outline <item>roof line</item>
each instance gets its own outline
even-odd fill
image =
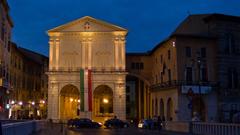
[[[92,17],[88,16],[85,16],[80,18],[69,22],[56,27],[47,31],[48,32],[54,32],[58,30],[58,29],[62,29],[70,25],[72,25],[84,19],[89,19],[100,23],[104,25],[111,26],[112,28],[116,28],[120,30],[118,31],[128,31],[128,30],[119,26],[111,24],[105,21],[99,20],[101,19],[96,19]]]

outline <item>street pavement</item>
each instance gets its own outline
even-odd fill
[[[73,128],[68,128],[59,124],[56,124],[52,125],[48,125],[42,130],[38,133],[32,134],[35,135],[187,135],[185,134],[175,133],[171,132],[167,132],[156,130],[139,129],[134,127],[118,129],[107,129],[103,128],[97,129],[89,129],[83,128],[79,129]]]

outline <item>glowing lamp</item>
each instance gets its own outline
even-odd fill
[[[109,100],[105,98],[103,99],[103,103],[107,104],[108,102],[109,104]]]
[[[17,104],[22,105],[23,105],[22,101],[21,101]]]

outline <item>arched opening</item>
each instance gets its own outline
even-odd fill
[[[94,103],[93,107],[94,105],[94,110],[93,110],[95,117],[109,117],[113,116],[113,92],[111,88],[109,86],[105,85],[101,85],[97,87],[94,91],[94,102],[92,103]]]
[[[193,98],[192,105],[192,117],[195,111],[197,114],[198,114],[201,121],[205,121],[205,106],[203,101],[202,98],[198,97],[194,97],[196,98]]]
[[[164,103],[162,98],[160,101],[160,117],[163,118],[164,116]]]
[[[168,121],[172,121],[173,119],[173,102],[171,98],[169,98],[167,102],[167,119]]]
[[[76,118],[78,117],[80,100],[80,94],[78,88],[72,85],[67,85],[63,87],[60,92],[60,119],[67,119]]]
[[[131,119],[135,119],[140,120],[154,115],[155,111],[152,110],[155,108],[155,104],[152,104],[152,100],[150,91],[149,86],[149,82],[143,77],[141,75],[135,74],[130,71],[126,78],[126,118],[130,120]]]

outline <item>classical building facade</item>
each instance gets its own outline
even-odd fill
[[[49,70],[48,74],[49,78],[48,99],[48,118],[55,120],[64,120],[79,117],[86,117],[91,118],[97,121],[102,121],[110,117],[116,116],[122,119],[126,119],[125,108],[126,104],[125,93],[125,79],[126,75],[125,68],[125,37],[127,33],[126,29],[86,16],[77,20],[55,28],[48,31],[49,38]]]
[[[0,90],[1,88],[0,95],[0,117],[5,118],[7,117],[6,108],[5,108],[8,101],[8,96],[9,91],[11,88],[9,84],[9,80],[10,72],[9,67],[10,69],[10,48],[11,34],[11,30],[13,26],[13,23],[9,15],[9,7],[7,1],[8,0],[0,0]]]

